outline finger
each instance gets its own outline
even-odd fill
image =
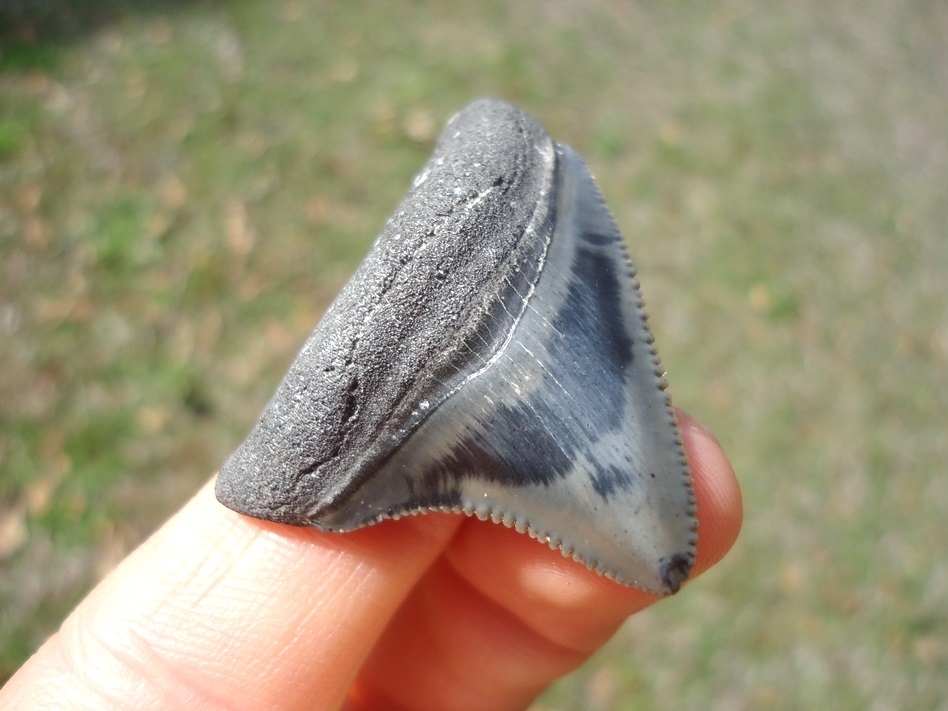
[[[699,522],[699,531],[697,560],[692,577],[708,569],[722,559],[735,543],[741,528],[743,516],[743,503],[740,487],[725,453],[712,433],[688,414],[680,410],[677,412],[680,429],[692,467]]]
[[[389,522],[344,536],[269,524],[234,514],[217,503],[209,485],[102,583],[69,617],[59,632],[0,690],[0,708],[137,709],[338,709],[348,687],[385,624],[458,527],[461,517],[436,515]]]
[[[468,519],[446,553],[415,590],[384,633],[356,683],[348,703],[354,708],[455,709],[523,709],[552,681],[576,667],[608,639],[628,616],[661,598],[613,583],[530,538],[493,523]],[[681,430],[693,471],[699,521],[699,544],[695,575],[718,561],[737,538],[742,514],[740,492],[730,466],[715,438],[689,417],[680,412]]]

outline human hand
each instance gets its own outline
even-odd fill
[[[661,598],[610,581],[521,534],[498,525],[457,515],[431,514],[386,522],[344,535],[281,526],[237,515],[216,502],[210,484],[92,591],[55,634],[0,691],[0,709],[289,709],[480,709],[524,709],[549,683],[578,666],[613,634],[624,619]],[[678,414],[693,473],[700,526],[697,561],[692,577],[720,560],[736,539],[742,516],[740,492],[729,463],[714,438],[682,412]]]

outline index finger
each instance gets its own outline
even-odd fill
[[[104,580],[0,692],[0,705],[23,703],[25,708],[187,708],[191,709],[338,708],[349,685],[387,620],[461,524],[461,517],[445,515],[421,516],[398,522],[389,522],[344,536],[262,522],[233,513],[215,501],[212,485],[205,486],[183,509]]]

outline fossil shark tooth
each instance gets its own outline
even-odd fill
[[[502,102],[483,100],[469,106],[448,124],[433,154],[356,273],[316,327],[250,435],[222,467],[217,483],[218,500],[236,511],[267,520],[345,532],[386,519],[437,509],[475,514],[522,530],[619,582],[662,594],[676,592],[694,564],[697,525],[690,473],[632,267],[616,225],[583,161],[567,146],[555,144],[535,119]]]

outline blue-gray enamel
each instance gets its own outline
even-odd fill
[[[344,532],[391,517],[433,509],[462,511],[522,529],[616,580],[659,593],[675,592],[693,565],[696,538],[693,494],[687,464],[642,308],[638,285],[618,231],[583,161],[568,147],[555,145],[536,120],[501,102],[480,100],[458,115],[446,128],[433,155],[354,276],[314,331],[249,437],[223,466],[217,484],[218,499],[239,512],[276,521]]]

